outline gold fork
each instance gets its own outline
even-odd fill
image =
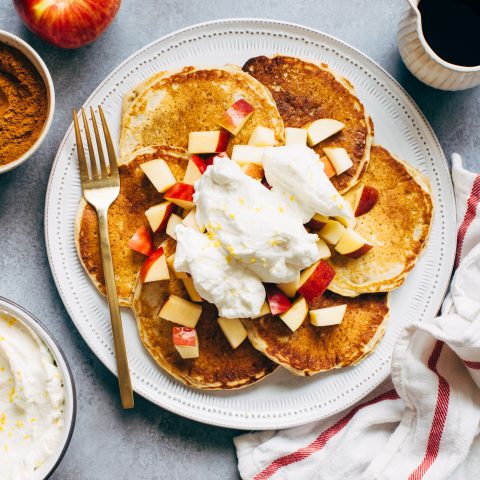
[[[73,115],[82,188],[84,198],[97,212],[99,228],[100,246],[108,302],[111,320],[119,383],[120,395],[123,408],[133,408],[134,404],[133,394],[118,300],[108,232],[108,209],[118,196],[120,189],[120,182],[116,156],[109,130],[102,108],[98,106],[108,155],[109,167],[107,167],[103,151],[102,142],[93,108],[90,106],[91,120],[93,125],[99,160],[100,170],[98,169],[87,117],[82,107],[82,114],[90,161],[86,158],[76,110],[73,110]],[[87,165],[90,164],[90,173]]]

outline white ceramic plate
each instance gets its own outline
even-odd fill
[[[308,378],[299,378],[279,369],[264,381],[246,389],[229,392],[204,392],[188,388],[167,376],[159,369],[141,345],[132,314],[124,309],[123,315],[133,383],[136,392],[162,407],[187,417],[206,423],[243,429],[277,429],[301,424],[328,416],[353,404],[364,396],[388,376],[393,345],[399,330],[410,322],[436,314],[447,287],[452,268],[455,248],[455,212],[452,186],[447,163],[437,139],[419,109],[393,78],[365,55],[335,38],[301,26],[269,20],[233,19],[200,24],[171,34],[149,45],[129,58],[104,80],[85,103],[85,107],[103,105],[116,140],[118,140],[122,96],[137,84],[157,71],[188,65],[219,65],[230,63],[242,65],[249,57],[279,53],[327,63],[335,70],[349,78],[375,124],[375,140],[425,173],[431,181],[436,209],[432,232],[426,252],[402,288],[392,293],[391,316],[385,337],[375,352],[358,366]],[[87,278],[76,255],[73,232],[74,217],[81,194],[73,132],[70,127],[60,147],[52,169],[46,201],[45,225],[47,247],[51,268],[59,291],[72,320],[91,349],[112,372],[116,371],[107,304]]]

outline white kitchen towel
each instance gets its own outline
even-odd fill
[[[392,379],[383,384],[353,408],[322,421],[286,430],[252,433],[235,438],[239,469],[242,479],[271,480],[357,480],[438,480],[447,479],[460,480],[478,478],[480,473],[480,216],[478,209],[480,194],[480,176],[463,169],[460,156],[455,153],[452,157],[452,171],[457,207],[457,240],[456,271],[448,294],[443,304],[441,315],[406,328],[395,344],[392,361]]]

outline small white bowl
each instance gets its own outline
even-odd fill
[[[49,478],[60,463],[69,445],[74,430],[76,415],[76,394],[73,376],[65,355],[52,335],[33,315],[15,303],[0,296],[0,310],[4,311],[29,327],[38,335],[48,348],[52,355],[61,374],[63,382],[65,396],[64,413],[64,424],[61,439],[51,457],[36,470],[33,480],[45,480]]]
[[[44,140],[51,126],[54,114],[55,106],[55,93],[52,79],[47,67],[36,51],[24,41],[18,37],[4,30],[0,30],[0,42],[18,50],[22,53],[29,59],[41,76],[46,86],[48,102],[47,116],[41,134],[27,152],[17,159],[4,165],[0,165],[0,175],[15,168],[27,160],[31,155],[35,153]]]

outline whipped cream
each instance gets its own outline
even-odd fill
[[[274,191],[264,187],[260,182],[244,174],[237,163],[227,158],[218,157],[195,184],[194,200],[196,204],[197,223],[206,226],[209,238],[229,253],[231,257],[264,282],[281,283],[289,282],[298,278],[298,272],[318,260],[317,235],[308,233],[304,227],[302,219],[294,202],[280,192]]]
[[[192,277],[195,288],[201,297],[217,306],[220,316],[228,318],[244,318],[258,314],[265,299],[265,289],[259,278],[229,256],[228,252],[222,248],[218,241],[212,240],[206,235],[179,224],[176,228],[177,243],[174,266],[176,271],[189,273]]]
[[[262,159],[265,176],[268,182],[272,187],[272,191],[280,193],[292,199],[296,203],[297,210],[303,217],[303,223],[307,222],[317,213],[327,216],[338,216],[346,218],[353,218],[353,211],[348,202],[343,199],[325,173],[323,164],[314,150],[304,145],[292,145],[266,148]]]
[[[0,310],[0,476],[2,480],[27,480],[33,477],[34,471],[50,457],[61,438],[64,419],[64,391],[59,371],[48,348],[34,332],[27,326]]]

